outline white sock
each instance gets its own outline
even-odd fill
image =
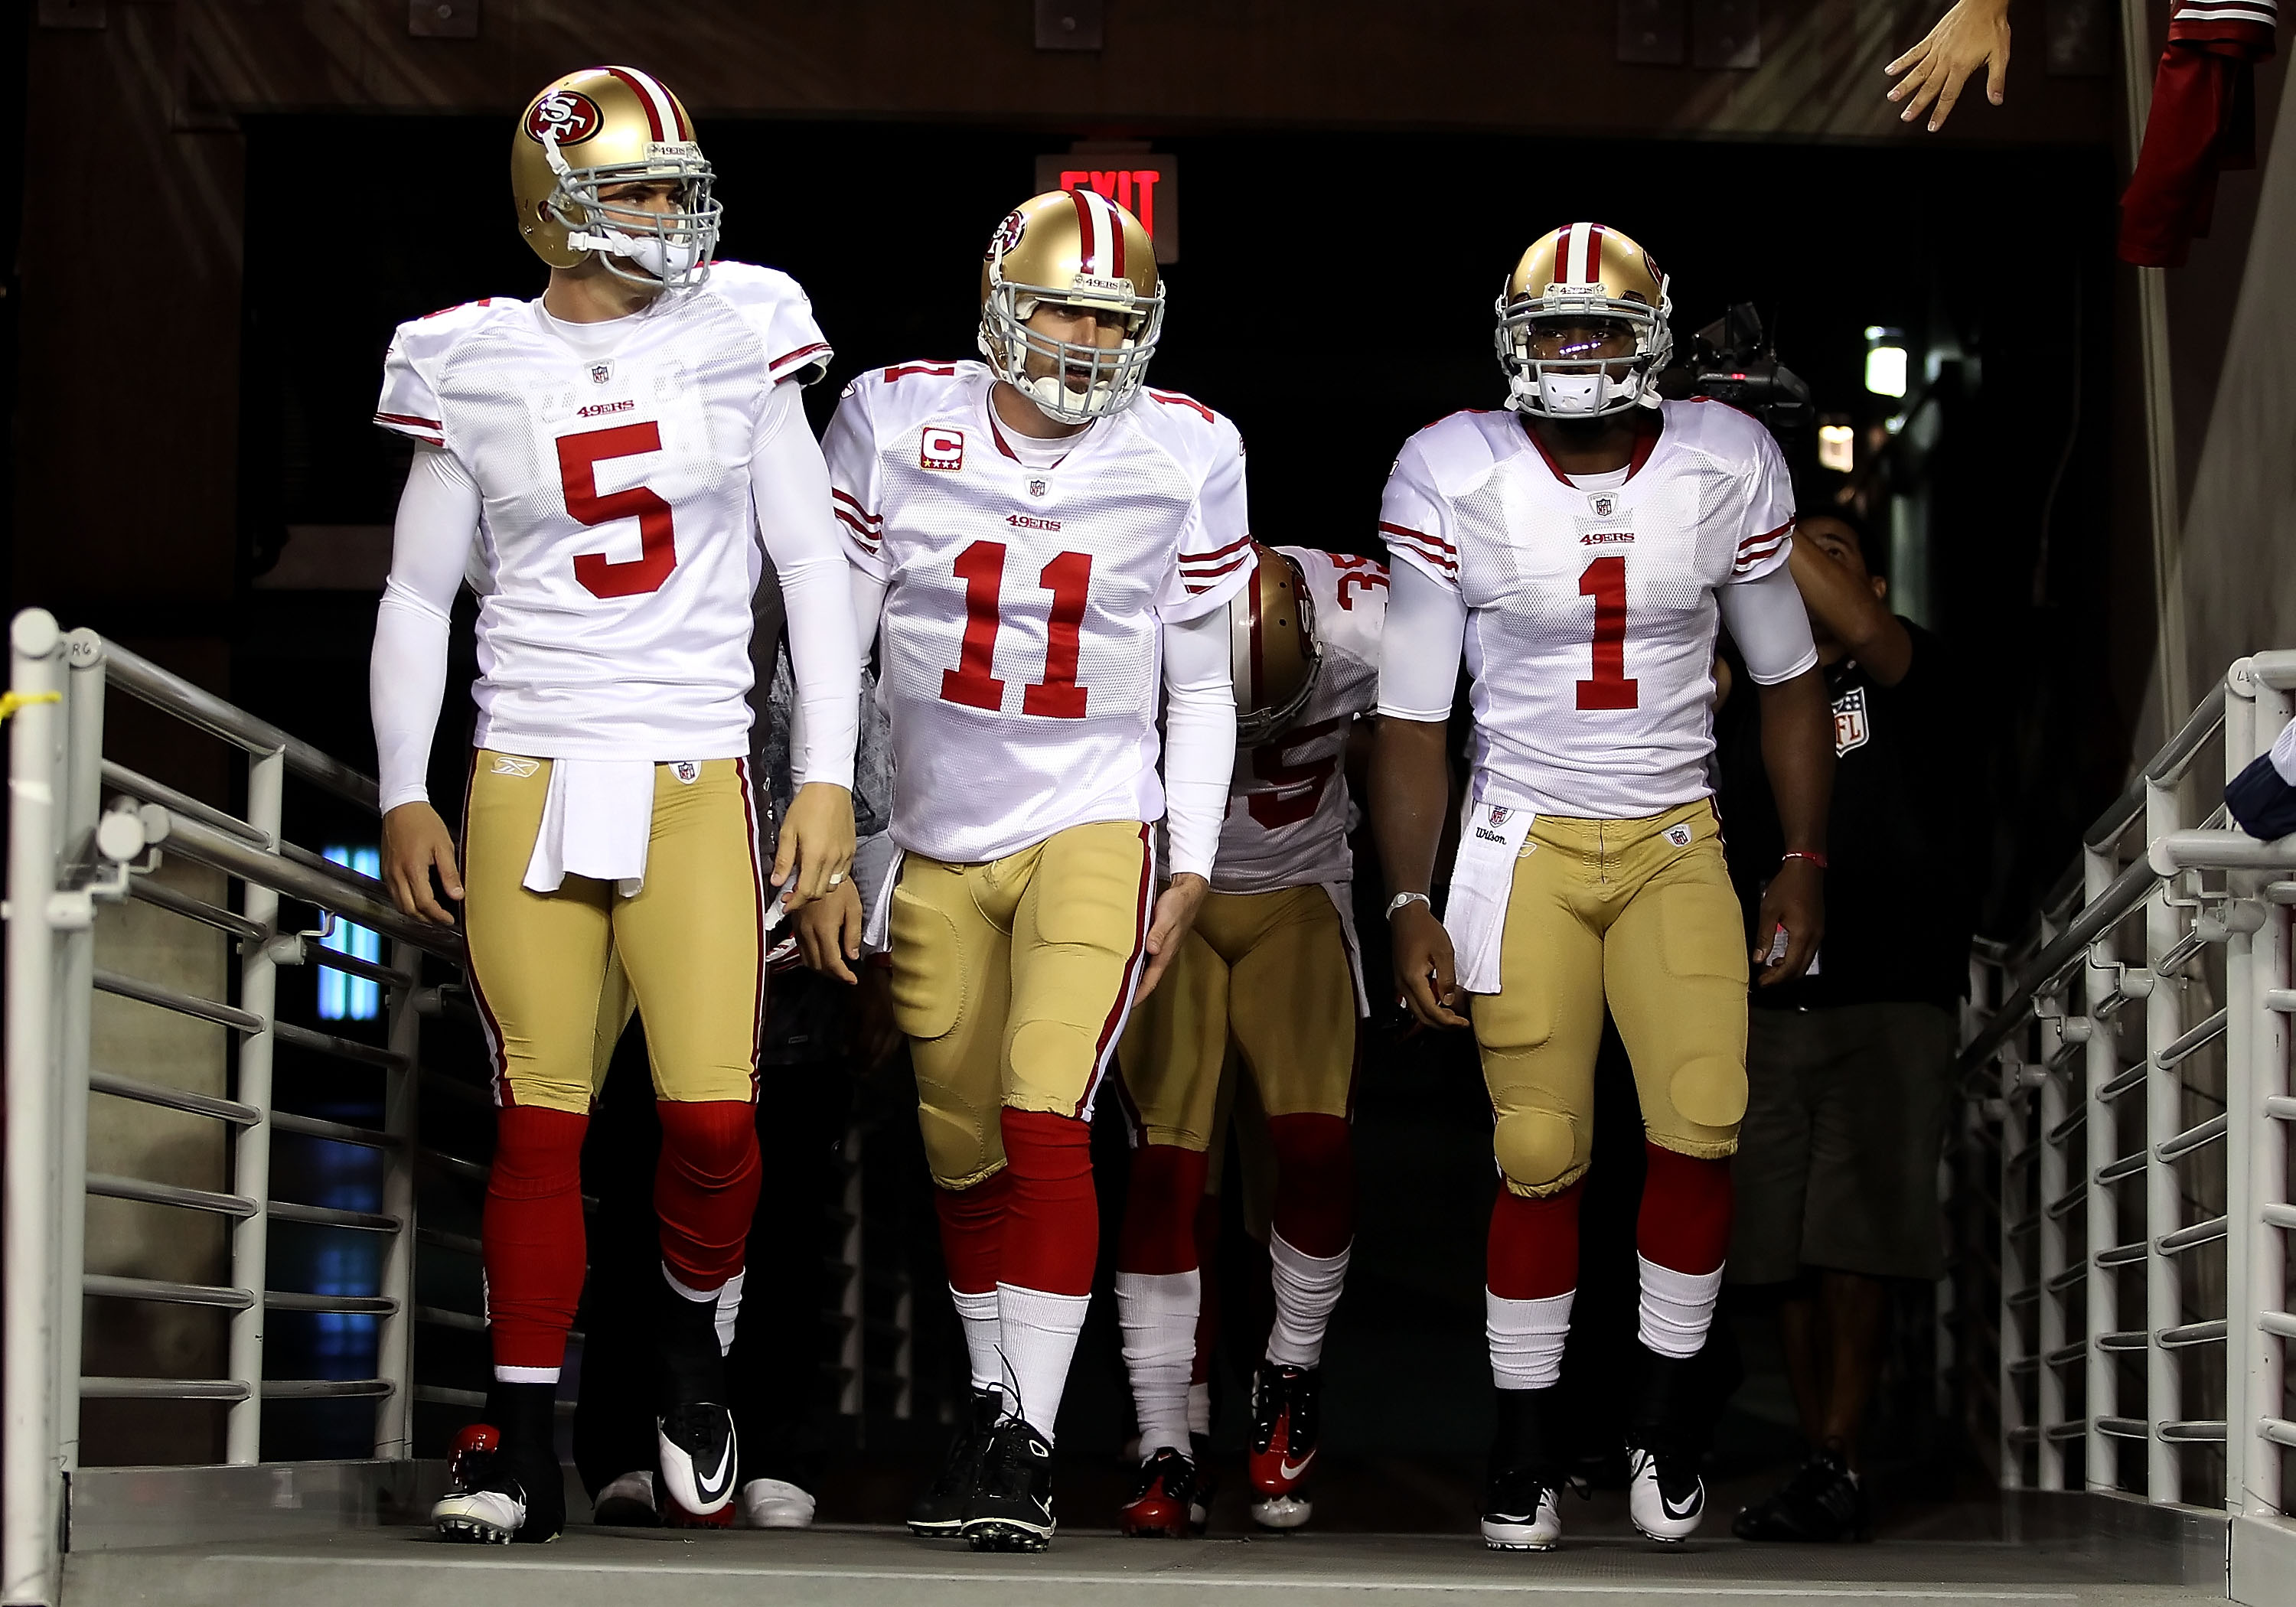
[[[687,1285],[677,1278],[665,1261],[660,1267],[666,1283],[682,1298],[693,1303],[713,1305],[713,1324],[722,1357],[730,1351],[743,1291],[746,1270],[736,1273],[717,1290],[701,1291]]]
[[[1193,1268],[1178,1274],[1159,1275],[1117,1272],[1114,1277],[1124,1354],[1140,1428],[1140,1448],[1144,1463],[1162,1447],[1189,1452],[1189,1382],[1201,1295],[1201,1274]]]
[[[1267,1361],[1281,1365],[1311,1368],[1318,1365],[1330,1318],[1341,1293],[1352,1244],[1329,1258],[1309,1257],[1286,1242],[1280,1234],[1271,1233],[1269,1244],[1275,1316],[1266,1353]]]
[[[999,1383],[1002,1373],[997,1350],[999,1341],[999,1307],[997,1291],[963,1292],[951,1285],[949,1291],[961,1323],[967,1351],[972,1389],[977,1393]]]
[[[1497,1296],[1486,1288],[1486,1333],[1495,1387],[1503,1390],[1529,1390],[1547,1388],[1558,1383],[1576,1290],[1544,1299],[1513,1300]]]
[[[1209,1382],[1191,1383],[1187,1397],[1188,1426],[1192,1434],[1210,1435],[1210,1408]]]
[[[1089,1305],[1089,1295],[1067,1296],[999,1283],[997,1292],[1003,1383],[1014,1393],[1017,1414],[1048,1443],[1054,1442],[1054,1426],[1074,1351]]]
[[[1722,1267],[1701,1275],[1670,1269],[1639,1256],[1639,1332],[1642,1344],[1657,1355],[1680,1359],[1695,1356],[1704,1344],[1711,1323],[1723,1276]]]

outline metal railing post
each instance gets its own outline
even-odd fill
[[[2181,1202],[2175,1166],[2161,1157],[2159,1144],[2183,1130],[2182,1072],[2177,1066],[2161,1067],[2159,1055],[2182,1033],[2181,990],[2173,978],[2160,974],[2160,963],[2181,936],[2179,915],[2162,886],[2149,896],[2144,913],[2145,955],[2156,980],[2145,1004],[2147,1074],[2145,1085],[2144,1212],[2146,1293],[2146,1494],[2155,1504],[2181,1501],[2180,1457],[2177,1446],[2163,1436],[2162,1426],[2181,1415],[2177,1355],[2161,1342],[2161,1334],[2181,1324],[2181,1282],[2176,1259],[2158,1249],[2159,1239],[2180,1227]],[[2176,781],[2148,780],[2145,788],[2145,835],[2148,842],[2181,828]]]
[[[1997,1234],[2001,1299],[1997,1377],[2000,1423],[1999,1485],[2006,1490],[2025,1487],[2019,1432],[2024,1415],[2015,1366],[2024,1353],[2021,1322],[2013,1299],[2029,1282],[2013,1229],[2023,1191],[2015,1186],[2016,1173],[2024,1150],[2027,1122],[2016,1094],[2022,1073],[2014,1048],[2005,1045],[1997,1062],[2002,1109]]]
[[[59,1140],[56,1200],[58,1213],[56,1432],[62,1469],[68,1480],[78,1468],[86,1229],[86,1186],[94,938],[92,925],[60,934],[60,1000],[56,1060]],[[65,860],[89,875],[102,863],[94,842],[100,807],[105,689],[103,638],[93,630],[80,627],[66,636],[69,690],[65,708],[67,735],[62,820]]]
[[[373,1454],[380,1459],[398,1460],[412,1456],[413,1396],[413,1267],[416,1226],[414,1178],[418,1144],[417,1100],[420,1024],[413,987],[390,988],[388,1001],[390,1048],[406,1059],[385,1071],[382,1130],[398,1143],[382,1152],[383,1182],[380,1210],[400,1224],[383,1242],[377,1293],[393,1304],[378,1323],[377,1375],[392,1387],[378,1402]],[[390,965],[419,979],[423,956],[411,944],[395,940],[390,950]]]
[[[248,1385],[248,1394],[228,1408],[226,1460],[234,1464],[253,1463],[260,1458],[263,1363],[266,1305],[271,1119],[276,963],[265,939],[242,943],[240,1008],[261,1019],[262,1028],[242,1037],[235,1099],[257,1111],[257,1119],[241,1127],[235,1140],[234,1190],[254,1203],[254,1212],[235,1224],[232,1238],[232,1283],[254,1293],[253,1302],[231,1320],[227,1377]],[[277,751],[250,756],[246,818],[275,849],[281,840],[284,755]],[[276,890],[251,880],[243,881],[242,917],[269,935],[275,928],[279,900]]]
[[[4,1251],[4,1435],[0,1435],[0,1475],[4,1475],[4,1503],[0,1503],[0,1600],[12,1605],[52,1603],[58,1589],[62,1481],[55,1431],[56,1317],[55,1267],[57,1138],[53,1063],[58,975],[48,909],[55,890],[59,786],[64,722],[58,704],[64,681],[61,632],[47,611],[31,608],[15,616],[11,627],[11,691],[20,701],[9,732],[10,798],[5,1045],[7,1053],[4,1221],[0,1223],[0,1251]]]
[[[2113,971],[2095,963],[2094,952],[2085,969],[2085,1003],[2092,1025],[2083,1060],[2087,1113],[2085,1133],[2086,1256],[2089,1268],[2086,1287],[2089,1348],[2086,1358],[2085,1397],[2087,1419],[2084,1483],[2092,1491],[2114,1491],[2120,1487],[2118,1453],[2101,1425],[2105,1417],[2120,1414],[2115,1357],[2103,1347],[2103,1336],[2120,1330],[2117,1273],[2098,1264],[2098,1258],[2118,1242],[2116,1201],[2112,1186],[2098,1180],[2100,1170],[2119,1157],[2118,1122],[2102,1091],[2121,1071],[2112,1020],[2101,1013],[2101,1003],[2118,978]],[[2112,850],[2084,849],[2084,903],[2101,896],[2118,873]]]
[[[2067,1225],[2062,1218],[2051,1213],[2049,1206],[2067,1192],[2066,1144],[2052,1136],[2066,1115],[2066,1079],[2054,1067],[2061,1044],[2060,1018],[2043,1017],[2040,1021],[2039,1065],[2045,1070],[2036,1094],[2038,1153],[2034,1163],[2038,1186],[2038,1279],[2041,1291],[2037,1310],[2037,1352],[2042,1361],[2036,1376],[2037,1485],[2046,1491],[2065,1488],[2064,1443],[2052,1432],[2067,1419],[2062,1375],[2055,1357],[2067,1341],[2066,1310],[2075,1298],[2072,1289],[2055,1287],[2059,1275],[2067,1270]]]

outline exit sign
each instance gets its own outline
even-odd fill
[[[1138,151],[1080,151],[1039,156],[1037,160],[1037,192],[1092,190],[1131,211],[1150,233],[1159,264],[1175,263],[1178,257],[1177,157]]]

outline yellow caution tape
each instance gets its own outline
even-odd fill
[[[62,702],[62,693],[54,691],[28,694],[10,691],[0,694],[0,722],[4,722],[21,709],[31,704]]]

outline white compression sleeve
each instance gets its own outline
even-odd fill
[[[1235,759],[1236,717],[1231,670],[1229,612],[1224,606],[1162,627],[1166,703],[1163,772],[1171,873],[1210,876]]]
[[[380,770],[380,808],[385,813],[404,803],[427,799],[427,768],[446,685],[450,611],[480,523],[482,499],[473,480],[449,451],[418,447],[403,491],[395,524],[391,570],[378,612],[370,666],[370,701]]]
[[[860,656],[852,638],[853,617],[848,589],[848,564],[833,518],[827,471],[819,446],[806,426],[795,381],[785,381],[775,389],[779,418],[770,418],[749,464],[759,531],[782,586],[800,719],[792,726],[791,768],[794,783],[825,783],[850,789],[858,734]]]
[[[1724,586],[1718,589],[1718,599],[1724,625],[1739,648],[1751,679],[1762,685],[1776,685],[1808,670],[1818,661],[1807,609],[1787,566],[1783,562],[1757,579]]]
[[[1432,578],[1411,562],[1398,562],[1390,568],[1390,597],[1382,634],[1378,713],[1421,722],[1445,721],[1449,717],[1460,668],[1468,611],[1460,592]]]

